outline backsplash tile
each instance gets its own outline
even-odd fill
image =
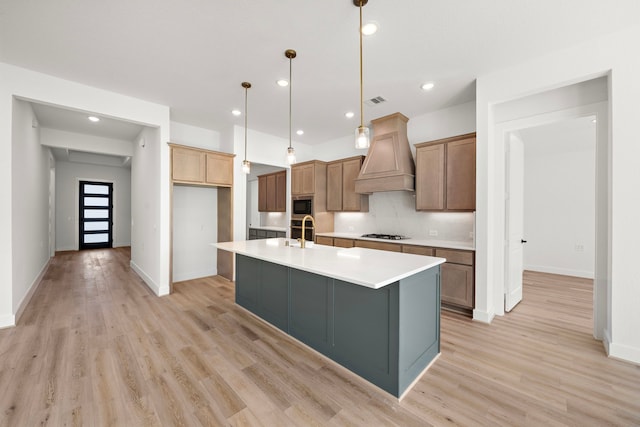
[[[365,234],[363,233],[373,233],[399,234],[418,239],[428,239],[467,242],[473,241],[472,233],[474,232],[474,213],[466,212],[416,212],[415,207],[415,197],[413,193],[400,191],[375,193],[369,196],[369,213],[336,213],[334,217],[334,231],[339,232]],[[437,236],[433,236],[433,232],[437,232]]]

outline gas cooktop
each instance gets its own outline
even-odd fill
[[[382,234],[371,233],[369,234],[364,234],[360,237],[371,238],[373,238],[391,240],[399,240],[408,239],[408,237],[400,235]]]

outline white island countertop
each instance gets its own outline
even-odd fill
[[[286,245],[290,240],[282,238],[227,242],[211,244],[219,249],[247,256],[336,279],[376,289],[380,288],[407,277],[439,265],[445,262],[444,258],[426,256],[392,252],[355,247],[351,248],[343,248],[321,245],[314,245],[305,249]]]

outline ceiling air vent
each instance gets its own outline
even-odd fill
[[[380,104],[386,102],[386,99],[381,96],[379,96],[363,101],[369,106],[375,106]]]

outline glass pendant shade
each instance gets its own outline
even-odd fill
[[[364,149],[369,148],[370,144],[369,128],[364,126],[359,126],[355,131],[355,149]]]
[[[287,160],[288,164],[295,164],[296,162],[295,152],[293,147],[289,147],[287,150]]]
[[[242,163],[242,172],[245,174],[249,174],[250,172],[250,161],[249,161],[245,159]]]

